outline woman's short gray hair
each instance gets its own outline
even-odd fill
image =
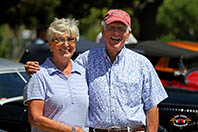
[[[47,30],[47,35],[46,37],[48,41],[51,41],[56,33],[58,35],[66,34],[71,35],[71,36],[76,38],[78,42],[80,35],[78,25],[79,25],[79,21],[78,21],[74,19],[66,18],[67,19],[63,18],[60,18],[62,19],[55,18],[53,22],[52,22]]]
[[[107,25],[103,20],[101,23],[104,28],[105,31],[106,29],[106,25]],[[131,33],[131,29],[132,30],[130,26],[128,26],[127,29],[128,34],[130,31]]]

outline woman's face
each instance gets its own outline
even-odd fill
[[[75,51],[75,47],[76,37],[71,37],[73,36],[66,34],[68,35],[55,35],[52,40],[53,41],[49,42],[50,47],[53,53],[53,57],[63,58],[67,58],[71,59],[71,58]]]

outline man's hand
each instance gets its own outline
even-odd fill
[[[32,77],[32,74],[38,72],[36,71],[40,70],[39,62],[35,61],[27,61],[25,66],[26,74],[30,77]]]

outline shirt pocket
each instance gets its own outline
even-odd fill
[[[120,76],[116,82],[116,87],[118,90],[119,91],[118,96],[121,101],[125,104],[131,107],[137,106],[137,105],[141,104],[142,100],[142,87],[141,80],[138,79],[140,78],[131,77],[128,75],[129,76],[124,75],[122,76]]]

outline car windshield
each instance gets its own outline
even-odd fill
[[[15,73],[8,73],[0,74],[0,97],[11,98],[9,97],[21,96],[23,95],[23,91],[25,84],[26,81],[28,77],[27,78],[27,74],[26,76],[24,71],[22,74],[25,79],[25,80],[20,77],[19,74]]]
[[[21,75],[22,73],[22,75],[27,82],[29,80],[29,78],[25,72],[20,72]]]

